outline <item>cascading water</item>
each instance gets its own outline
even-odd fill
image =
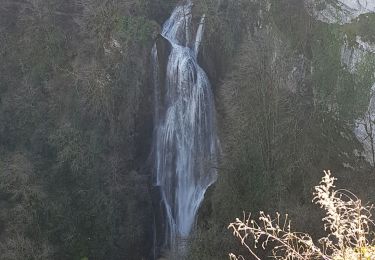
[[[174,249],[182,241],[186,240],[194,225],[198,209],[203,200],[207,188],[217,180],[216,166],[218,145],[215,124],[215,111],[213,94],[210,83],[206,74],[198,64],[197,60],[199,48],[204,30],[205,15],[201,18],[194,42],[192,38],[192,4],[189,0],[187,3],[176,7],[171,16],[165,23],[161,35],[170,43],[171,48],[167,62],[164,81],[160,81],[158,77],[161,70],[158,60],[158,53],[156,43],[152,51],[154,67],[154,95],[155,99],[154,124],[154,169],[155,185],[159,187],[165,208],[166,216],[165,245]]]

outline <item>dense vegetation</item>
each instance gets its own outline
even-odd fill
[[[27,0],[23,1],[1,1],[0,9],[0,259],[147,259],[151,254],[153,231],[153,217],[150,170],[147,165],[152,135],[152,91],[150,81],[150,50],[162,24],[178,1],[164,0],[88,0]],[[373,16],[362,16],[354,23],[342,26],[325,24],[314,19],[300,0],[251,1],[247,0],[205,0],[195,2],[194,16],[207,13],[207,26],[200,61],[208,73],[215,91],[222,151],[218,182],[209,191],[199,214],[198,227],[190,244],[188,259],[226,259],[229,252],[240,252],[240,247],[227,229],[228,224],[244,210],[253,212],[261,210],[288,212],[296,222],[294,226],[315,236],[319,235],[320,213],[311,204],[311,190],[318,181],[322,169],[333,169],[342,185],[353,191],[365,200],[375,197],[373,168],[360,154],[362,147],[353,134],[354,121],[365,114],[370,98],[370,88],[374,81],[375,58],[369,54],[360,63],[354,74],[341,60],[341,50],[345,37],[354,48],[356,35],[371,42],[374,36],[368,29],[374,28]]]
[[[226,1],[226,8],[213,4],[205,6],[214,18],[209,25],[208,36],[207,50],[212,50],[217,42],[216,37],[220,38],[230,53],[223,63],[227,66],[227,71],[216,86],[223,157],[221,164],[219,180],[211,189],[199,216],[199,227],[191,244],[189,259],[225,259],[229,252],[241,252],[239,245],[234,243],[227,229],[228,223],[248,212],[287,212],[297,230],[308,230],[313,237],[323,236],[319,228],[322,214],[311,205],[313,185],[318,182],[321,169],[333,169],[344,186],[360,194],[361,198],[370,200],[374,197],[372,168],[363,158],[353,151],[363,149],[353,134],[355,120],[365,114],[370,98],[370,89],[374,81],[374,56],[369,54],[360,63],[354,74],[341,60],[342,48],[349,26],[329,25],[316,20],[309,14],[302,0],[271,1],[271,7],[263,1]],[[364,28],[359,21],[352,25],[352,38],[363,33]],[[227,30],[219,30],[215,28],[231,28]]]
[[[152,209],[148,186],[149,175],[144,166],[147,159],[152,130],[148,75],[149,71],[149,55],[154,37],[160,29],[159,25],[174,6],[173,1],[83,1],[37,0],[33,1],[1,1],[0,6],[1,13],[0,112],[0,254],[2,259],[137,259],[149,256],[152,240]]]

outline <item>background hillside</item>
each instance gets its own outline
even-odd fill
[[[178,1],[164,0],[88,0],[2,0],[0,6],[0,257],[5,260],[34,259],[147,259],[152,256],[154,217],[152,204],[154,199],[149,158],[152,139],[152,94],[150,52],[161,27]],[[190,242],[188,259],[226,259],[229,252],[240,252],[239,246],[227,228],[229,222],[246,212],[263,210],[288,212],[297,228],[318,237],[322,213],[311,204],[311,189],[320,180],[323,169],[331,169],[338,178],[340,187],[349,188],[365,201],[375,201],[374,147],[372,90],[375,80],[375,15],[371,6],[364,10],[335,1],[269,0],[205,0],[196,2],[193,10],[194,22],[198,24],[200,15],[205,13],[207,17],[203,47],[199,59],[213,85],[218,116],[218,128],[222,150],[217,183],[210,188],[198,217],[198,227]]]

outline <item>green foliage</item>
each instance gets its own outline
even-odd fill
[[[231,248],[235,247],[235,243],[226,229],[224,225],[221,225],[212,223],[208,229],[201,229],[196,232],[192,235],[192,241],[189,246],[189,251],[187,255],[186,259],[193,260],[199,260],[203,259],[208,260],[227,259],[228,255],[227,251],[230,252]],[[210,237],[212,239],[206,239]]]
[[[370,13],[366,13],[361,15],[353,21],[350,23],[346,24],[342,26],[342,29],[348,37],[349,42],[350,42],[354,45],[355,45],[356,37],[360,36],[362,40],[366,42],[375,43],[375,30],[373,25],[375,22],[375,14]]]
[[[222,258],[224,247],[227,252],[240,249],[227,241],[227,234],[221,229],[230,216],[241,215],[244,206],[251,211],[287,209],[289,213],[297,219],[295,223],[297,227],[309,229],[313,236],[322,235],[315,227],[319,224],[320,216],[308,203],[311,199],[310,189],[317,180],[316,169],[330,167],[334,169],[343,169],[343,165],[361,165],[362,169],[369,169],[362,165],[361,158],[349,158],[358,145],[351,128],[355,119],[362,115],[368,104],[370,90],[373,80],[373,59],[369,56],[362,60],[354,74],[341,62],[341,54],[343,43],[343,34],[341,26],[324,24],[310,19],[302,2],[290,1],[274,1],[269,13],[263,13],[263,30],[258,28],[255,32],[247,31],[243,36],[238,53],[227,62],[234,64],[218,88],[220,117],[221,140],[224,145],[224,155],[218,179],[201,214],[205,214],[201,221],[191,246],[191,259],[199,259],[200,254],[209,259],[211,254],[217,259]],[[293,90],[290,71],[300,69],[297,56],[303,57],[302,78],[297,84],[297,89]],[[306,165],[313,170],[305,172]],[[363,175],[368,177],[367,170],[363,170]],[[357,182],[350,178],[351,185]],[[347,169],[354,177],[353,170]],[[199,253],[206,250],[209,254]]]
[[[86,1],[81,9],[76,7],[77,1],[65,2],[50,0],[30,2],[26,12],[15,16],[16,27],[2,35],[0,41],[5,44],[0,53],[2,57],[0,64],[0,149],[1,153],[0,192],[0,204],[5,208],[0,214],[0,249],[3,259],[140,259],[148,256],[151,225],[151,201],[147,195],[148,179],[141,177],[138,170],[145,159],[137,153],[137,141],[152,130],[143,129],[140,113],[142,97],[148,82],[149,51],[156,28],[155,22],[149,16],[150,1],[127,1],[120,3],[113,1]],[[1,3],[0,10],[7,10]],[[112,44],[117,39],[116,47]],[[149,112],[143,112],[148,117]]]
[[[352,69],[341,63],[341,50],[343,43],[343,38],[339,28],[336,26],[331,26],[319,24],[316,28],[314,43],[312,48],[313,54],[313,67],[312,80],[314,85],[315,97],[318,106],[322,111],[331,112],[342,119],[350,121],[361,116],[367,108],[370,90],[373,83],[374,60],[373,55],[367,54],[362,57],[354,72],[349,71]]]
[[[312,48],[313,56],[313,69],[314,69],[312,77],[315,92],[315,96],[319,106],[324,106],[328,104],[333,104],[335,100],[335,94],[338,87],[339,74],[341,69],[341,59],[340,52],[341,44],[338,31],[333,29],[327,25],[316,26],[316,31]]]
[[[50,143],[56,148],[57,156],[57,160],[61,168],[67,163],[72,172],[79,173],[81,172],[89,166],[92,159],[87,153],[88,148],[86,147],[89,142],[88,141],[79,130],[75,129],[68,125],[62,127],[55,132],[50,138]]]
[[[46,28],[46,31],[41,32],[37,32],[32,36],[36,39],[30,39],[32,48],[28,49],[31,52],[25,54],[26,58],[32,62],[30,63],[25,63],[30,65],[30,67],[25,69],[30,69],[30,76],[32,80],[39,84],[48,79],[55,68],[64,62],[64,42],[63,35],[53,27],[50,28]]]
[[[272,0],[270,5],[271,7],[270,13],[268,18],[273,27],[280,31],[280,37],[282,37],[283,41],[288,42],[293,50],[297,52],[302,53],[307,56],[312,56],[309,52],[311,36],[311,24],[313,23],[312,19],[306,11],[304,7],[305,2],[297,0]]]
[[[81,1],[35,0],[16,10],[8,7],[8,0],[0,4],[0,15],[11,10],[12,26],[8,29],[1,26],[0,45],[0,193],[0,250],[4,259],[147,259],[151,245],[152,214],[148,172],[145,168],[152,134],[151,118],[150,51],[155,36],[177,1],[153,0],[101,1],[97,0]],[[353,164],[362,162],[346,158],[357,145],[351,133],[350,122],[366,109],[369,89],[373,81],[374,59],[370,56],[364,58],[353,75],[340,61],[343,34],[347,33],[352,38],[358,34],[365,40],[371,39],[372,17],[360,17],[358,23],[342,27],[312,22],[300,2],[293,0],[273,1],[269,11],[267,1],[230,0],[226,1],[195,1],[193,21],[197,24],[202,13],[207,15],[204,46],[201,53],[206,62],[210,59],[217,72],[215,88],[224,158],[220,166],[219,180],[211,190],[189,253],[190,259],[221,259],[236,246],[225,229],[226,223],[245,208],[254,211],[261,209],[290,208],[291,214],[304,216],[298,226],[306,225],[314,231],[316,217],[305,204],[310,200],[309,190],[316,179],[314,169],[328,166],[341,167],[343,161]],[[288,85],[296,60],[303,60],[302,76],[294,87]],[[301,167],[308,167],[313,170],[303,172]],[[367,169],[363,162],[360,169]]]
[[[213,192],[211,200],[212,202],[212,221],[220,225],[223,225],[230,220],[233,214],[241,214],[244,206],[250,207],[252,209],[260,209],[269,198],[269,196],[273,196],[274,194],[264,192],[271,183],[270,176],[266,174],[265,169],[262,163],[262,159],[258,152],[260,147],[253,142],[249,141],[241,144],[236,142],[237,147],[233,149],[234,154],[228,157],[225,163],[219,179],[215,185],[215,192]]]
[[[199,1],[195,3],[194,9],[197,16],[199,15],[206,14],[206,20],[205,39],[203,43],[202,53],[207,56],[214,59],[215,65],[219,70],[223,70],[222,66],[228,66],[227,62],[231,61],[231,57],[235,54],[240,42],[251,26],[255,25],[256,17],[256,12],[261,4],[254,2],[243,0],[240,1],[236,0],[224,1],[208,0],[206,1]],[[215,47],[220,46],[220,49]]]
[[[155,32],[158,26],[153,22],[143,17],[139,17],[125,16],[120,19],[118,27],[120,39],[127,44],[131,43],[136,45],[140,45],[140,47],[149,46],[152,41],[153,32]]]
[[[34,259],[45,259],[50,257],[52,251],[45,239],[43,231],[39,227],[38,219],[43,216],[43,208],[45,204],[46,195],[36,181],[33,163],[29,159],[27,155],[19,153],[9,154],[2,152],[2,159],[0,162],[0,202],[3,206],[3,210],[0,214],[1,231],[2,235],[8,238],[0,242],[0,248],[2,252],[2,259],[13,260],[25,258]]]
[[[212,222],[206,227],[202,224],[200,232],[209,234],[213,231],[222,234],[218,237],[228,237],[221,229],[233,214],[241,214],[244,206],[254,210],[264,207],[268,209],[280,207],[283,198],[288,196],[298,196],[303,197],[298,187],[294,187],[290,180],[292,176],[309,155],[309,152],[301,152],[302,143],[306,140],[300,137],[304,131],[304,121],[298,118],[298,113],[304,113],[296,108],[303,105],[303,100],[289,99],[285,77],[289,76],[286,72],[292,60],[288,58],[289,53],[284,45],[280,44],[274,34],[266,30],[261,30],[249,41],[244,42],[236,59],[236,64],[227,79],[220,88],[219,95],[223,101],[225,116],[222,127],[226,130],[222,133],[221,140],[226,144],[224,152],[225,156],[220,169],[220,176],[211,195],[212,213],[209,218]],[[211,246],[220,245],[218,241],[203,242],[204,244],[199,247],[194,240],[191,254],[198,255],[198,248],[207,248]],[[222,252],[218,247],[215,256],[219,256]],[[302,180],[300,186],[305,185]],[[229,247],[236,248],[235,244]]]

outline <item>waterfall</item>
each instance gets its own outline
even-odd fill
[[[217,175],[216,170],[218,143],[215,124],[215,112],[214,99],[210,83],[206,74],[197,61],[198,53],[204,30],[205,15],[201,20],[195,38],[192,31],[192,5],[190,1],[185,4],[177,6],[163,26],[161,36],[170,43],[171,49],[166,64],[164,82],[159,79],[160,71],[158,51],[156,43],[152,51],[154,74],[154,173],[155,185],[160,188],[166,216],[165,245],[170,248],[175,248],[180,241],[185,241],[189,235],[195,223],[197,212],[203,200],[207,188],[216,181]]]

